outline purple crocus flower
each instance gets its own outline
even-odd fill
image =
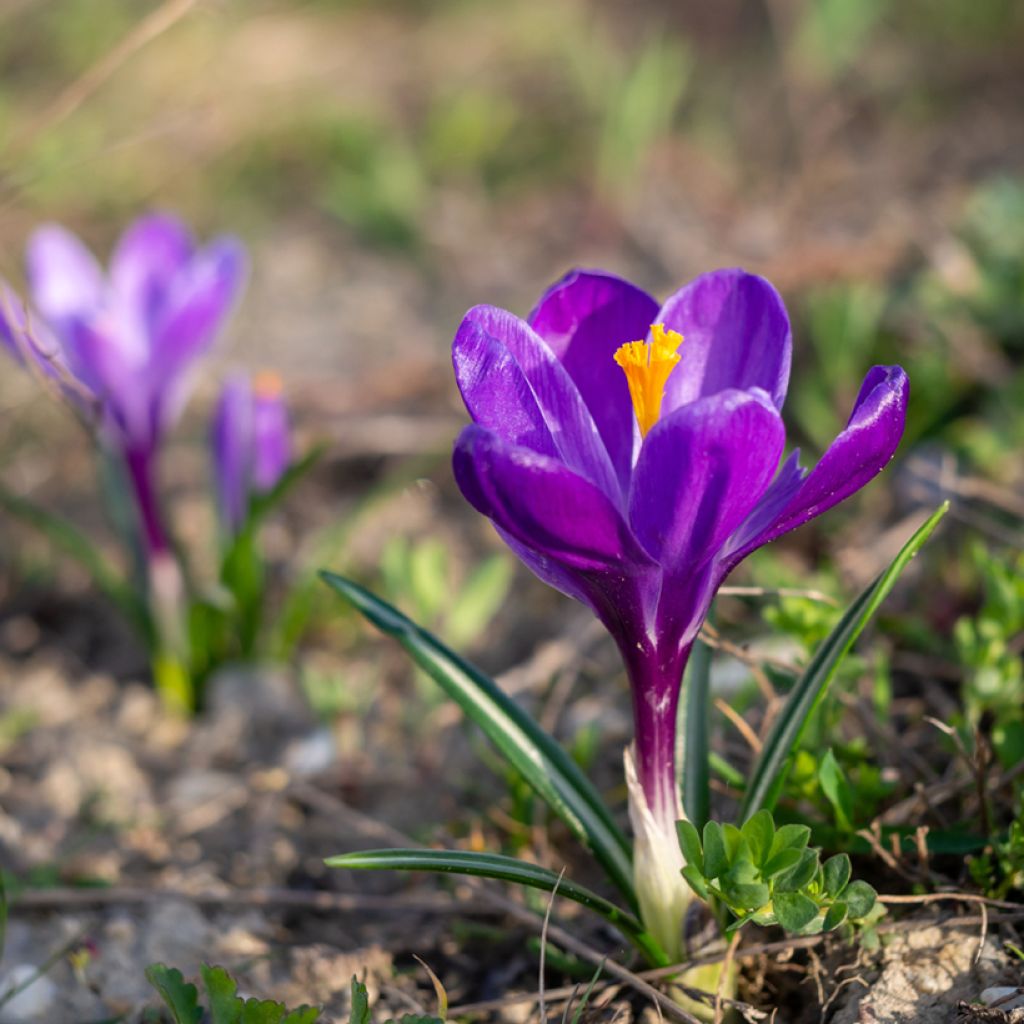
[[[498,308],[478,305],[465,316],[452,345],[456,379],[472,420],[454,446],[454,473],[465,498],[492,521],[511,548],[539,578],[591,607],[618,643],[631,682],[636,734],[633,756],[627,756],[641,910],[668,949],[678,945],[679,908],[686,898],[673,822],[682,816],[676,774],[676,724],[682,676],[691,648],[719,585],[749,553],[845,499],[879,473],[895,453],[904,425],[909,382],[902,368],[877,366],[867,373],[847,425],[811,471],[801,468],[797,450],[782,462],[786,434],[780,414],[791,368],[791,330],[782,299],[767,281],[738,268],[701,275],[661,305],[639,288],[607,272],[573,271],[547,291],[526,321]]]
[[[57,383],[82,411],[97,417],[105,441],[123,456],[135,493],[148,555],[169,551],[169,541],[159,514],[155,491],[155,460],[161,440],[178,415],[187,393],[190,371],[197,358],[210,347],[233,304],[244,276],[244,253],[238,241],[224,237],[198,249],[185,225],[170,216],[152,215],[136,221],[119,240],[106,274],[78,238],[57,225],[41,226],[30,239],[26,261],[33,309],[26,309],[6,286],[0,293],[0,338],[21,362],[32,365]]]
[[[211,441],[219,503],[222,519],[229,533],[237,533],[245,523],[252,497],[267,493],[275,486],[291,463],[291,450],[288,412],[283,397],[280,378],[274,373],[258,373],[253,380],[243,375],[231,377],[224,386],[214,414]]]

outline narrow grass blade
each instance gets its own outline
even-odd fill
[[[948,509],[948,502],[939,507],[907,542],[888,568],[854,600],[830,634],[818,648],[807,668],[790,693],[785,706],[767,737],[749,783],[741,811],[741,818],[744,822],[763,807],[772,808],[784,781],[790,755],[798,743],[806,723],[822,699],[839,665],[912,558],[926,541]]]
[[[465,851],[405,849],[383,849],[349,853],[328,858],[325,862],[329,867],[368,870],[426,871],[492,878],[557,894],[577,902],[603,917],[643,950],[650,952],[655,948],[641,923],[636,917],[590,890],[540,866],[502,855]]]
[[[700,830],[708,819],[710,811],[709,761],[709,723],[708,702],[711,656],[709,647],[698,639],[693,644],[684,681],[684,695],[683,746],[681,760],[683,805],[687,818]]]
[[[42,533],[53,546],[73,558],[88,572],[96,586],[109,598],[136,627],[144,631],[148,630],[148,618],[143,604],[93,542],[68,521],[48,511],[44,508],[5,489],[0,489],[0,507],[16,518]]]
[[[450,695],[572,831],[590,849],[631,905],[636,909],[629,844],[594,787],[562,747],[488,677],[390,605],[352,581],[329,572],[320,573],[325,582],[354,605],[373,625],[399,641],[416,663]]]

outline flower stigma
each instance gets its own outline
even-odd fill
[[[660,416],[665,387],[669,376],[681,358],[677,351],[684,337],[676,331],[665,329],[664,324],[651,324],[651,341],[634,341],[622,344],[616,351],[613,358],[625,373],[629,392],[641,434],[645,436],[658,420]]]

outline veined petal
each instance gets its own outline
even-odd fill
[[[633,476],[629,500],[630,523],[635,534],[649,554],[671,575],[692,575],[715,555],[723,543],[750,513],[772,480],[784,447],[785,433],[781,418],[766,394],[758,389],[743,391],[731,389],[688,404],[660,420],[646,437]]]
[[[458,329],[452,346],[452,357],[456,380],[465,404],[474,422],[496,433],[509,443],[527,448],[557,458],[558,451],[533,392],[517,362],[505,345],[490,334],[473,317],[467,316]]]
[[[547,291],[529,317],[529,324],[549,346],[573,379],[597,426],[623,490],[627,490],[633,459],[634,440],[638,435],[634,428],[633,411],[624,376],[611,368],[614,353],[623,343],[647,337],[650,327],[658,319],[658,305],[652,297],[624,279],[602,271],[573,270]]]
[[[583,571],[611,571],[621,576],[627,573],[631,564],[650,564],[630,534],[629,529],[615,505],[603,491],[559,461],[524,448],[509,445],[495,433],[473,423],[463,430],[456,442],[452,465],[458,485],[470,503],[516,540],[563,567]]]
[[[58,225],[48,224],[37,229],[30,238],[27,251],[27,271],[33,304],[57,330],[68,316],[92,315],[104,302],[105,285],[103,273],[93,256],[77,237]]]
[[[662,415],[687,403],[727,389],[761,388],[770,396],[776,408],[781,408],[787,391],[791,359],[791,332],[788,316],[779,294],[767,280],[737,268],[714,271],[700,276],[670,297],[657,315],[657,321],[683,335],[682,359],[668,380]]]
[[[750,552],[828,510],[854,493],[879,474],[893,457],[903,434],[910,382],[900,366],[875,366],[866,375],[846,428],[838,435],[817,464],[794,488],[794,481],[798,479],[791,471],[782,489],[794,493],[780,509],[775,502],[777,513],[771,522],[765,523],[765,516],[758,514],[756,523],[762,528],[754,535],[745,525],[742,531],[743,540],[727,557],[730,569]]]
[[[154,214],[139,219],[122,235],[111,258],[110,275],[118,316],[133,345],[144,350],[150,346],[158,320],[162,317],[172,284],[193,257],[194,244],[191,234],[183,223],[170,215]]]
[[[561,460],[571,469],[591,482],[617,503],[622,495],[620,485],[596,425],[574,382],[547,344],[521,319],[506,311],[490,306],[479,306],[470,310],[466,317],[507,348],[517,364],[530,388]]]

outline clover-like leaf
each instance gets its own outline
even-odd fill
[[[697,896],[705,902],[710,902],[711,896],[704,875],[693,865],[688,864],[681,871],[682,876]]]
[[[822,791],[833,807],[837,826],[844,831],[850,831],[854,828],[852,822],[853,810],[853,794],[847,779],[830,748],[821,760],[818,771],[818,776]]]
[[[780,851],[769,859],[764,865],[762,871],[764,878],[770,879],[792,868],[801,861],[804,851],[790,847]]]
[[[814,877],[818,870],[819,862],[817,849],[806,849],[802,852],[800,861],[792,868],[780,875],[775,881],[775,888],[777,892],[795,892],[804,888]]]
[[[807,847],[811,836],[811,830],[808,826],[796,824],[787,824],[776,830],[771,849],[771,858],[775,856],[784,850],[793,849],[801,851]]]
[[[733,864],[740,859],[750,859],[750,850],[741,830],[731,823],[726,823],[721,826],[726,856],[729,864]]]
[[[742,882],[734,881],[727,875],[721,882],[721,889],[731,909],[735,911],[754,911],[765,905],[771,897],[770,889],[766,884],[758,882]]]
[[[875,906],[877,899],[877,895],[874,889],[866,882],[858,880],[849,883],[842,895],[847,905],[850,918],[856,920],[867,916]]]
[[[823,924],[823,931],[830,931],[838,927],[846,919],[848,911],[847,903],[837,901],[831,905],[826,913]]]
[[[700,836],[694,825],[689,820],[679,820],[677,824],[677,831],[681,850],[686,864],[694,866],[699,872],[704,873],[704,860]]]
[[[776,892],[773,901],[773,907],[778,924],[787,931],[796,933],[800,932],[813,922],[818,915],[820,909],[809,897],[800,892]]]
[[[849,856],[843,852],[828,859],[823,865],[823,883],[825,891],[831,899],[837,899],[843,892],[850,880],[852,872]]]
[[[741,830],[744,838],[749,847],[752,861],[759,866],[766,863],[770,857],[775,834],[774,822],[770,811],[762,809],[756,813],[743,825]]]
[[[705,824],[703,832],[703,851],[704,865],[703,872],[706,878],[711,879],[717,878],[725,874],[731,862],[727,856],[722,827],[716,822],[710,821]]]

